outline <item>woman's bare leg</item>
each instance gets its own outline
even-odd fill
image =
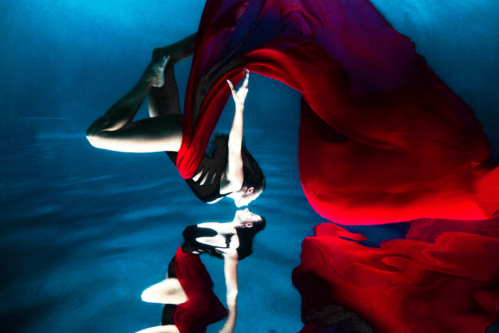
[[[153,59],[163,55],[170,56],[169,61],[164,70],[164,85],[161,87],[152,87],[148,96],[149,113],[151,118],[157,116],[170,114],[181,115],[178,90],[174,74],[174,64],[187,58],[193,55],[195,47],[195,43],[197,34],[192,34],[186,38],[173,44],[162,48],[158,48],[153,51]]]
[[[167,325],[165,326],[158,326],[149,328],[136,332],[137,333],[179,333],[178,327],[177,329],[175,325]]]
[[[152,286],[143,291],[141,297],[144,302],[166,304],[179,304],[183,303],[187,301],[187,297],[179,281],[175,278],[168,278],[163,281]]]
[[[151,62],[135,87],[115,104],[101,117],[92,124],[87,131],[87,138],[93,146],[104,149],[127,152],[145,152],[178,151],[182,140],[182,123],[183,119],[181,115],[171,114],[153,118],[132,122],[133,119],[145,98],[152,88],[163,86],[164,81],[163,70],[169,59],[166,55],[158,54]]]
[[[197,33],[195,33],[175,43],[161,48],[155,49],[153,53],[153,57],[155,57],[157,52],[162,51],[162,53],[166,55],[170,55],[172,62],[176,63],[183,60],[193,56],[195,49],[195,44],[197,36]]]
[[[151,118],[168,115],[175,115],[183,117],[180,106],[178,89],[174,75],[174,62],[170,62],[165,66],[164,73],[164,85],[161,87],[155,87],[151,88],[148,97],[148,104],[149,114]]]

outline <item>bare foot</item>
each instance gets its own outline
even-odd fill
[[[166,55],[167,56],[171,55],[170,54],[166,45],[165,47],[157,48],[153,50],[152,54],[152,58],[153,60]]]
[[[147,80],[151,83],[152,86],[157,87],[162,87],[164,83],[164,69],[170,57],[169,55],[165,55],[161,52],[162,53],[158,52],[149,65],[146,71]]]

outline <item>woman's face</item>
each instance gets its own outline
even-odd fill
[[[249,228],[253,226],[254,223],[257,223],[262,221],[262,217],[253,213],[252,213],[246,208],[247,209],[237,210],[235,216],[234,220],[239,222],[242,226]]]
[[[233,196],[235,205],[238,207],[242,207],[246,206],[252,201],[256,199],[260,195],[261,191],[257,192],[255,191],[253,187],[249,187],[243,186],[239,191],[235,192],[235,195]]]

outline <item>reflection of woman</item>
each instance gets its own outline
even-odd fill
[[[153,59],[134,88],[109,109],[106,113],[95,121],[87,131],[87,138],[94,147],[123,152],[155,152],[166,151],[175,164],[182,142],[183,134],[183,116],[180,109],[177,89],[173,69],[175,63],[192,55],[196,35],[192,35],[181,41],[153,52]],[[237,91],[228,81],[236,106],[232,127],[229,135],[219,135],[213,140],[211,149],[203,159],[194,176],[186,180],[195,195],[203,202],[213,203],[226,196],[233,198],[237,206],[244,206],[258,197],[265,187],[265,178],[258,164],[242,143],[243,133],[243,115],[244,103],[248,88],[249,71],[245,70],[243,85]],[[132,120],[146,96],[148,96],[150,118],[137,121]]]
[[[247,257],[252,253],[252,243],[254,236],[266,226],[265,218],[254,214],[245,209],[237,211],[233,221],[228,223],[204,223],[187,227],[183,233],[185,242],[177,251],[168,268],[168,278],[161,282],[150,287],[143,292],[142,299],[147,302],[165,304],[160,326],[149,328],[139,332],[144,333],[168,333],[172,332],[189,333],[200,333],[205,332],[207,326],[224,318],[227,312],[212,290],[213,284],[209,275],[199,258],[200,254],[207,253],[224,259],[224,271],[227,289],[227,294],[228,317],[220,333],[229,333],[233,331],[235,325],[237,308],[236,301],[238,292],[237,277],[237,269],[238,261]]]

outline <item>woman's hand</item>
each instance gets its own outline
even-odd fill
[[[227,80],[228,83],[232,92],[232,95],[236,105],[236,107],[243,107],[248,91],[249,74],[249,70],[245,68],[243,72],[244,74],[244,80],[241,86],[236,91],[231,81]]]

